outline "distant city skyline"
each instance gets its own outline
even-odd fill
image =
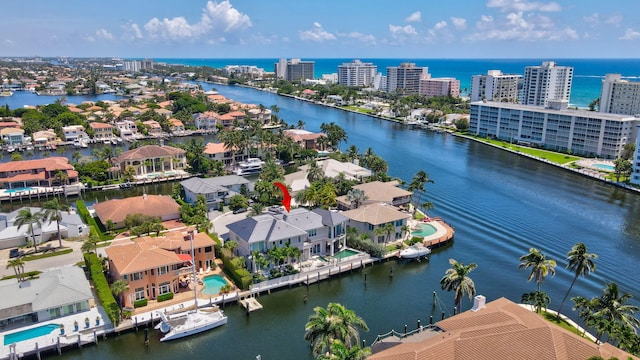
[[[633,1],[558,0],[554,1],[500,0],[444,2],[371,0],[367,2],[326,0],[321,2],[282,0],[261,1],[239,0],[217,1],[191,0],[186,2],[141,0],[131,1],[113,0],[109,2],[78,1],[9,0],[3,3],[3,19],[0,23],[0,56],[140,57],[163,58],[476,58],[640,58],[640,3]]]

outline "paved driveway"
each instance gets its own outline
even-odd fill
[[[217,233],[220,238],[227,240],[229,235],[229,231],[227,227],[228,224],[233,223],[246,218],[248,213],[233,214],[232,212],[228,212],[223,214],[219,212],[211,212],[209,218],[212,219],[213,227],[212,231]]]
[[[71,265],[83,261],[83,256],[81,251],[82,241],[67,241],[63,240],[62,243],[64,248],[72,248],[74,251],[68,254],[50,257],[36,260],[26,261],[24,267],[24,272],[35,271],[43,271],[48,269]],[[7,264],[10,259],[9,254],[10,249],[0,250],[0,277],[11,275],[15,275],[12,267],[7,268]],[[50,243],[52,247],[57,247],[58,241],[53,239]]]

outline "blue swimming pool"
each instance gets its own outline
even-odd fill
[[[434,234],[438,231],[437,230],[433,225],[427,224],[420,224],[416,230],[412,232],[412,236],[423,237],[429,236]]]
[[[26,187],[28,188],[21,188],[7,189],[3,190],[7,193],[25,192],[30,191],[36,190],[37,189],[30,187]]]
[[[204,288],[202,291],[203,294],[216,295],[220,293],[221,287],[227,284],[226,280],[222,276],[218,275],[210,275],[212,276],[207,276],[202,279],[204,284]]]
[[[60,328],[60,324],[49,324],[41,326],[8,334],[4,335],[4,345],[9,345],[15,343],[50,334],[55,330]]]
[[[606,164],[596,163],[591,166],[606,171],[615,171],[615,166],[610,165]]]

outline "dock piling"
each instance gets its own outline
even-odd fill
[[[39,344],[40,343],[36,342],[36,349],[35,349],[38,360],[41,360],[41,356],[39,348]]]

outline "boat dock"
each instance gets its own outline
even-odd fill
[[[255,297],[251,296],[246,298],[239,300],[239,302],[243,308],[245,308],[247,313],[249,313],[257,310],[261,310],[263,307],[257,300]]]

